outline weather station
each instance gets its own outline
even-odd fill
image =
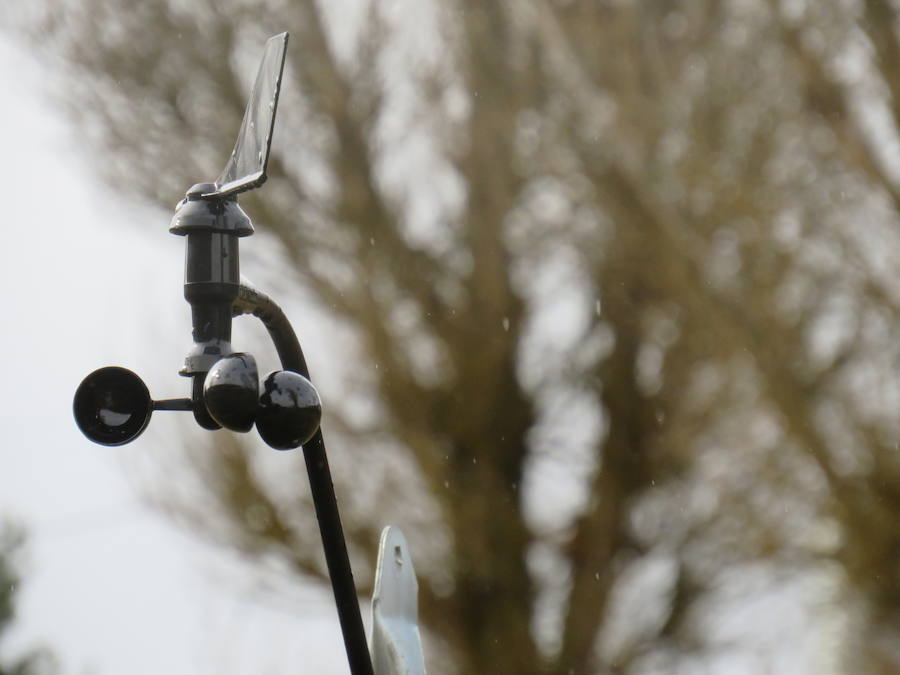
[[[222,174],[215,182],[192,185],[176,208],[169,231],[186,239],[184,296],[191,308],[193,344],[179,373],[191,380],[190,397],[154,400],[142,379],[130,370],[113,366],[101,368],[88,375],[77,389],[73,407],[76,423],[87,438],[101,445],[118,446],[134,441],[146,428],[154,411],[189,411],[204,429],[248,432],[255,426],[264,443],[277,450],[302,449],[351,674],[355,675],[421,675],[425,670],[417,617],[417,583],[407,543],[398,528],[386,527],[381,536],[372,606],[371,653],[368,646],[320,426],[322,406],[296,333],[279,305],[240,276],[239,242],[254,232],[251,220],[238,203],[237,194],[261,187],[265,181],[289,34],[283,33],[268,39],[234,148]],[[253,355],[232,349],[232,318],[250,313],[263,321],[283,367],[261,378]]]

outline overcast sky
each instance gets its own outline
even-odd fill
[[[112,364],[130,367],[146,378],[156,398],[184,395],[185,382],[175,375],[190,341],[189,310],[181,295],[183,240],[167,234],[169,214],[131,205],[91,178],[88,155],[39,87],[44,76],[23,50],[0,35],[0,141],[4,150],[0,182],[6,224],[0,254],[0,279],[6,292],[6,313],[0,343],[5,362],[0,417],[0,515],[24,521],[30,532],[25,584],[20,594],[20,618],[3,658],[40,643],[57,653],[65,673],[105,675],[182,675],[307,672],[346,673],[342,642],[328,594],[311,592],[300,607],[253,601],[253,583],[227,555],[205,549],[142,505],[126,471],[152,452],[161,439],[175,435],[174,413],[154,416],[151,433],[120,449],[90,444],[77,430],[71,415],[71,398],[82,377],[97,367]]]

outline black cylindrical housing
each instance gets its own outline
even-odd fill
[[[236,234],[211,231],[195,231],[187,233],[187,243],[185,269],[185,284],[226,284],[234,286],[233,297],[237,297],[237,289],[239,285],[239,263],[238,238]],[[204,297],[201,291],[196,297]],[[186,287],[186,297],[190,298]]]
[[[214,342],[231,342],[231,308],[238,294],[240,276],[239,267],[239,244],[237,236],[220,232],[194,231],[187,234],[184,295],[192,308],[193,340],[197,344]]]
[[[206,374],[219,359],[232,353],[231,338],[232,305],[237,297],[240,283],[239,238],[253,233],[253,228],[249,218],[238,205],[235,197],[205,199],[201,196],[214,191],[214,185],[198,184],[191,188],[176,210],[170,229],[172,233],[186,237],[185,277],[184,294],[192,309],[192,334],[194,345],[186,358],[180,374],[194,378],[193,397],[195,418],[206,428],[218,428],[218,424],[208,414],[202,398],[202,383]]]

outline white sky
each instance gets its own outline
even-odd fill
[[[30,645],[45,644],[58,655],[64,673],[104,675],[182,675],[308,672],[328,674],[346,672],[342,641],[329,594],[310,592],[301,606],[276,609],[250,600],[251,579],[239,577],[239,566],[195,543],[143,506],[127,479],[124,464],[153,453],[155,443],[175,433],[175,413],[154,415],[151,434],[118,449],[91,444],[78,432],[71,414],[71,398],[82,377],[99,366],[114,364],[132,368],[147,379],[152,394],[159,398],[186,394],[185,382],[175,375],[190,341],[189,310],[181,294],[183,241],[167,233],[169,214],[135,209],[90,178],[91,169],[70,126],[49,105],[37,87],[43,76],[22,50],[0,35],[0,145],[4,150],[0,188],[6,222],[0,256],[0,281],[6,291],[4,329],[0,334],[0,353],[7,355],[0,402],[0,517],[14,517],[25,522],[31,535],[18,624],[1,658],[9,659]]]

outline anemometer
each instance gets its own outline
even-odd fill
[[[311,381],[301,346],[286,316],[273,300],[240,279],[239,240],[254,233],[252,222],[237,202],[237,194],[260,187],[265,180],[288,40],[287,32],[268,39],[236,142],[227,164],[215,183],[199,183],[191,187],[176,208],[169,232],[186,238],[184,297],[191,306],[193,344],[179,373],[191,379],[191,397],[153,400],[145,383],[132,371],[119,367],[102,367],[86,377],[76,391],[73,408],[77,425],[90,440],[109,447],[127,444],[137,438],[146,428],[154,411],[171,410],[190,411],[202,428],[248,432],[254,425],[264,441],[277,450],[302,449],[352,675],[374,674],[360,612],[321,430],[321,401]],[[377,675],[425,673],[414,605],[416,582],[404,537],[396,528],[386,528],[381,541],[373,607],[373,651]],[[261,379],[253,355],[231,348],[232,317],[252,313],[264,322],[283,367]]]

